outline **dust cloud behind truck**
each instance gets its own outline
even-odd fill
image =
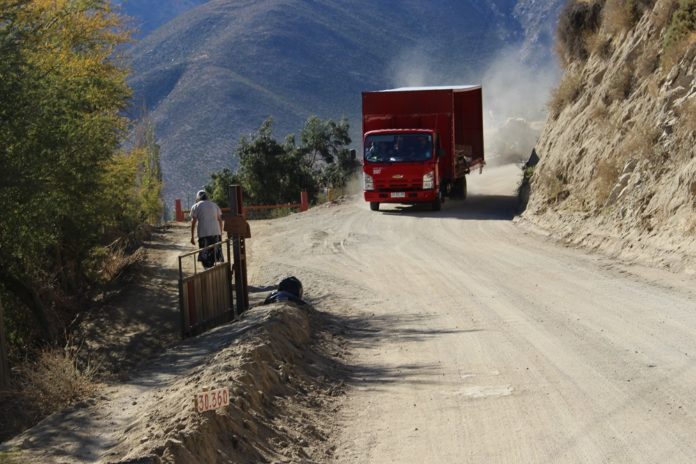
[[[433,210],[439,210],[445,197],[465,198],[467,190],[466,175],[473,169],[484,165],[482,90],[480,86],[454,86],[450,87],[414,87],[362,93],[362,98],[364,197],[372,210],[378,210],[381,203],[402,203],[406,204],[429,203]]]

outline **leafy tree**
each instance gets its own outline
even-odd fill
[[[137,138],[136,147],[142,152],[142,158],[140,162],[139,170],[136,176],[136,182],[139,192],[140,208],[142,213],[141,222],[146,222],[150,224],[159,224],[162,220],[164,209],[164,203],[162,197],[162,191],[163,183],[160,156],[160,147],[156,142],[154,123],[150,119],[146,118],[141,125],[141,132]]]
[[[224,168],[224,169],[211,175],[211,182],[206,185],[205,188],[209,195],[211,200],[217,203],[221,207],[228,207],[228,187],[231,185],[236,185],[240,184],[239,176],[235,174],[228,168]]]
[[[240,165],[238,175],[249,202],[259,204],[275,204],[293,202],[297,201],[302,190],[313,192],[317,190],[315,177],[307,165],[302,162],[304,153],[294,146],[294,139],[288,138],[283,145],[272,136],[272,117],[262,123],[257,133],[249,137],[242,138],[237,149]]]
[[[120,20],[106,0],[0,0],[0,155],[0,207],[4,216],[0,228],[0,290],[8,297],[5,309],[9,321],[22,319],[19,307],[30,308],[46,339],[53,339],[59,331],[59,321],[54,312],[57,291],[73,291],[80,285],[81,263],[97,241],[110,212],[104,209],[103,193],[106,187],[103,174],[119,144],[128,123],[122,113],[131,92],[126,83],[126,71],[115,58],[117,47],[128,38],[120,26]]]
[[[323,184],[328,187],[335,188],[341,188],[346,185],[355,172],[359,164],[354,155],[350,150],[344,148],[338,152],[336,162],[327,166],[323,172]]]
[[[235,175],[228,169],[212,175],[211,183],[205,187],[215,202],[226,205],[226,189],[229,184],[238,183],[242,185],[248,203],[263,204],[297,203],[301,191],[307,191],[310,199],[315,200],[320,187],[341,187],[345,184],[357,165],[347,146],[351,141],[349,135],[349,123],[344,119],[337,123],[331,120],[323,121],[317,117],[310,117],[299,134],[299,144],[295,135],[288,135],[282,144],[273,137],[272,129],[273,123],[272,117],[263,122],[256,134],[242,138],[236,151],[239,161],[239,170]]]
[[[320,160],[327,164],[333,163],[341,152],[346,150],[346,146],[350,144],[351,140],[349,136],[349,124],[345,118],[337,123],[332,120],[323,121],[316,116],[312,116],[306,122],[300,134],[301,145],[301,149],[306,155],[306,160],[308,167],[315,168]]]

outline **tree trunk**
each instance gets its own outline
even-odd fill
[[[10,375],[8,361],[8,356],[6,338],[4,323],[4,313],[2,305],[0,301],[0,389],[9,387]]]
[[[54,342],[57,338],[58,328],[54,320],[52,324],[49,320],[49,314],[36,291],[29,285],[19,278],[7,274],[3,274],[0,270],[0,281],[8,291],[12,293],[30,309],[33,314],[45,341],[50,342]]]

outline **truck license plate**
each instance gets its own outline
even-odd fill
[[[391,194],[391,198],[405,198],[405,196],[406,196],[404,192],[394,192],[392,193]]]

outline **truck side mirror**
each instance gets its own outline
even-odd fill
[[[438,147],[437,152],[437,157],[440,157],[444,155],[444,150],[440,147]]]
[[[355,149],[351,149],[349,153],[350,153],[350,159],[353,161],[357,160],[356,159],[356,151]]]

